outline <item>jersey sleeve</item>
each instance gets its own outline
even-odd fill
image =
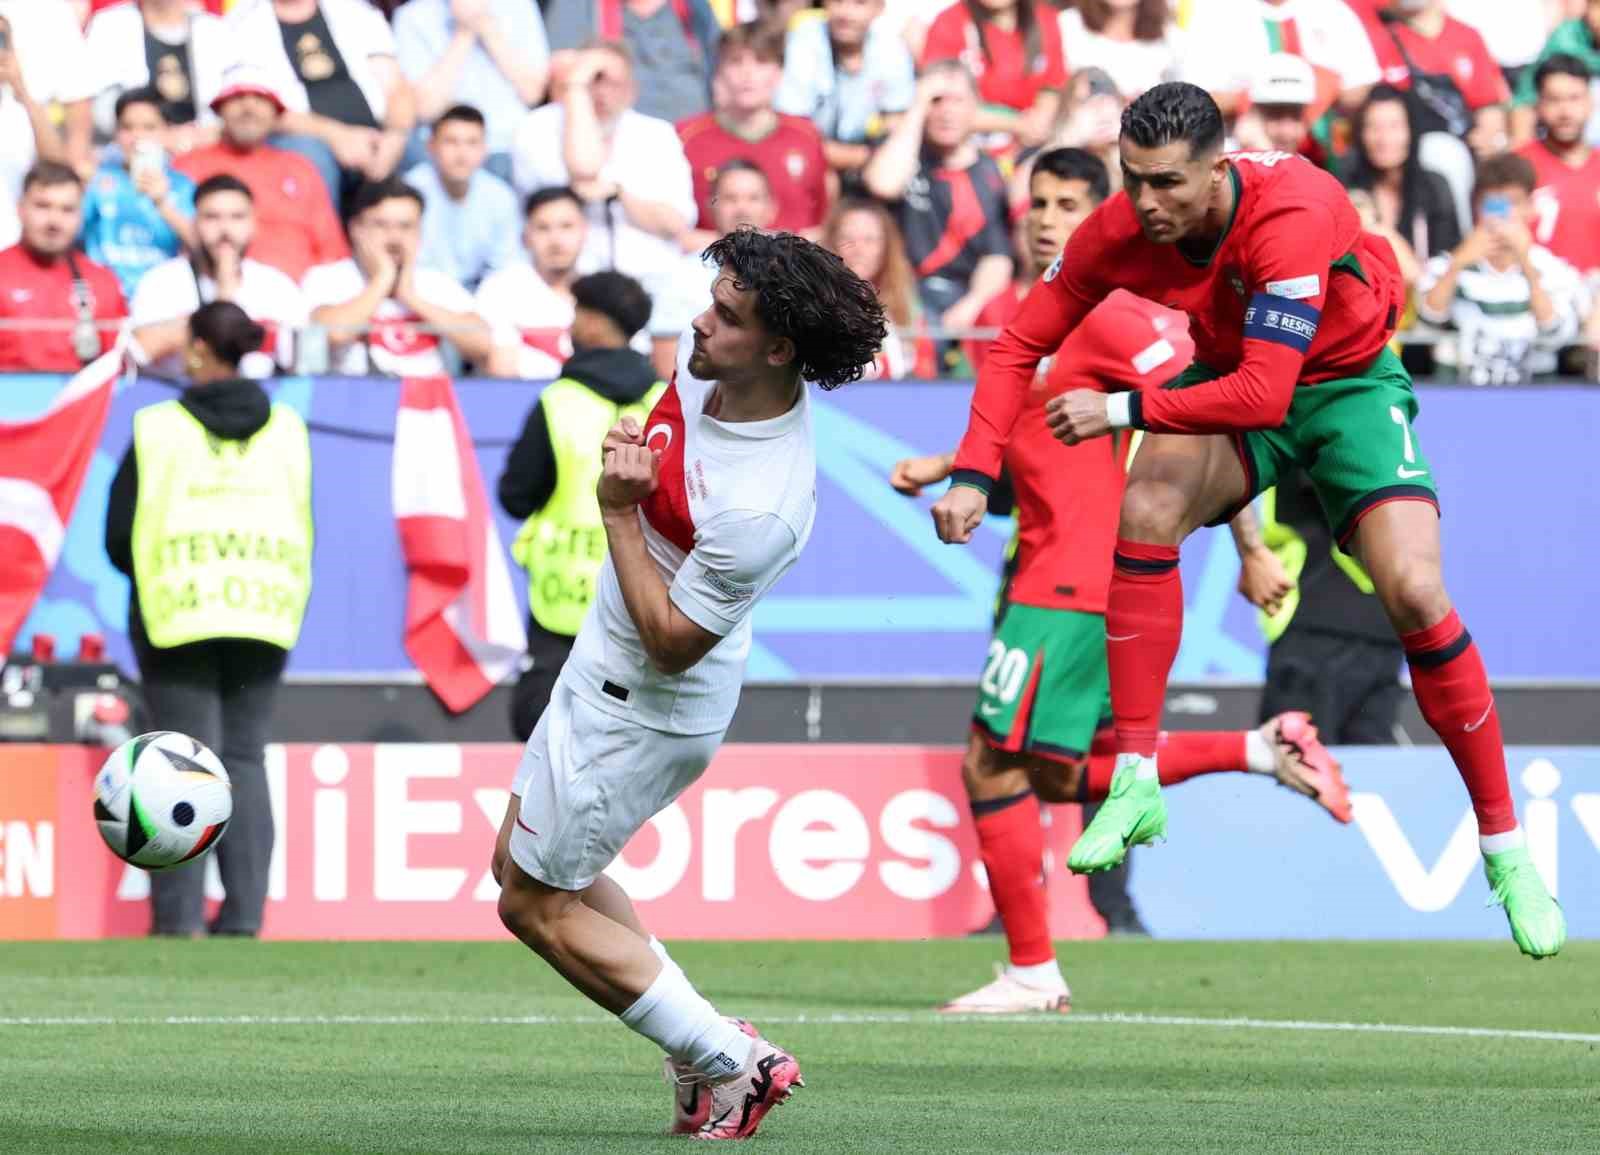
[[[1489,51],[1481,35],[1476,29],[1463,25],[1461,29],[1464,42],[1462,46],[1473,59],[1472,78],[1462,95],[1471,109],[1475,111],[1489,106],[1508,103],[1511,98],[1511,93],[1501,69]]]
[[[990,347],[975,387],[967,430],[958,449],[951,482],[989,490],[999,473],[1005,447],[1022,406],[1028,397],[1039,362],[1053,353],[1108,291],[1094,271],[1101,261],[1102,240],[1093,215],[1074,234],[1061,257],[1030,290],[1017,316]]]
[[[1319,327],[1334,255],[1329,252],[1335,231],[1330,208],[1314,200],[1293,203],[1245,226],[1252,230],[1246,239],[1244,277],[1255,289],[1245,308],[1241,363],[1235,370],[1213,380],[1177,390],[1158,389],[1133,395],[1130,413],[1134,426],[1155,432],[1201,434],[1277,428],[1285,418],[1306,359]]]
[[[671,601],[687,618],[714,635],[727,636],[749,615],[756,601],[798,560],[798,540],[787,522],[772,513],[732,509],[714,517],[698,530],[695,545],[677,572],[668,592]]]

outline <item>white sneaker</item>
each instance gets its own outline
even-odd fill
[[[1065,983],[1044,988],[1025,985],[997,964],[995,980],[940,1007],[940,1013],[959,1014],[1011,1014],[1048,1012],[1068,1013],[1071,1008],[1070,990]]]

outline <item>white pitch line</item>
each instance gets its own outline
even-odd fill
[[[1002,1023],[1059,1026],[1078,1024],[1311,1032],[1358,1033],[1579,1043],[1600,1046],[1600,1034],[1529,1029],[1303,1020],[1278,1020],[1243,1017],[1226,1018],[1108,1013],[1005,1015],[942,1015],[930,1012],[890,1012],[882,1013],[758,1016],[763,1025],[921,1025],[966,1026]],[[0,1027],[255,1026],[259,1027],[340,1026],[582,1026],[614,1022],[611,1016],[364,1016],[360,1015],[304,1016],[246,1015],[143,1017],[79,1016],[0,1017]]]

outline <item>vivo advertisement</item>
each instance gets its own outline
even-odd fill
[[[971,548],[942,546],[933,533],[926,500],[907,500],[890,490],[885,479],[897,458],[953,448],[964,427],[970,387],[962,382],[856,384],[813,399],[819,456],[819,512],[814,537],[799,564],[758,608],[750,677],[757,680],[975,678],[982,659],[1008,521],[991,518]],[[1600,488],[1592,483],[1592,458],[1600,438],[1600,389],[1576,385],[1515,389],[1425,388],[1417,431],[1443,496],[1445,561],[1452,592],[1496,679],[1600,679],[1600,630],[1591,611],[1594,526],[1600,522]],[[301,675],[413,677],[401,644],[406,584],[391,506],[389,469],[399,382],[384,379],[290,378],[273,385],[278,399],[297,408],[312,425],[317,542],[312,599],[290,672]],[[35,630],[56,636],[59,653],[72,654],[82,632],[103,634],[114,659],[132,668],[125,636],[128,585],[105,559],[102,541],[106,494],[138,407],[174,396],[171,384],[143,379],[121,385],[53,576],[18,642],[24,648]],[[1179,681],[1254,679],[1261,675],[1264,649],[1251,612],[1233,592],[1238,566],[1226,530],[1202,532],[1184,548],[1183,569],[1187,614],[1184,644],[1173,675]],[[456,387],[490,494],[539,385],[463,379]],[[0,386],[0,419],[23,419],[42,410],[62,379],[18,376]],[[502,516],[498,529],[508,547],[517,526]]]

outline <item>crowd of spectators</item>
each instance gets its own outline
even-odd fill
[[[126,331],[135,357],[159,372],[180,372],[185,318],[203,302],[232,299],[269,330],[269,345],[246,369],[390,374],[469,370],[506,377],[549,377],[571,352],[572,281],[600,269],[631,274],[652,297],[652,317],[633,342],[665,373],[678,335],[704,303],[709,275],[698,252],[738,225],[794,230],[830,246],[880,290],[893,329],[874,370],[883,377],[970,373],[983,348],[971,340],[1001,323],[1036,272],[1019,240],[1032,157],[1070,145],[1097,156],[1114,191],[1119,113],[1148,85],[1179,78],[1207,88],[1227,115],[1233,147],[1297,153],[1341,178],[1368,229],[1388,239],[1413,289],[1403,335],[1413,367],[1451,379],[1500,384],[1590,369],[1600,324],[1600,0],[656,0],[0,0],[0,370],[72,371]]]

